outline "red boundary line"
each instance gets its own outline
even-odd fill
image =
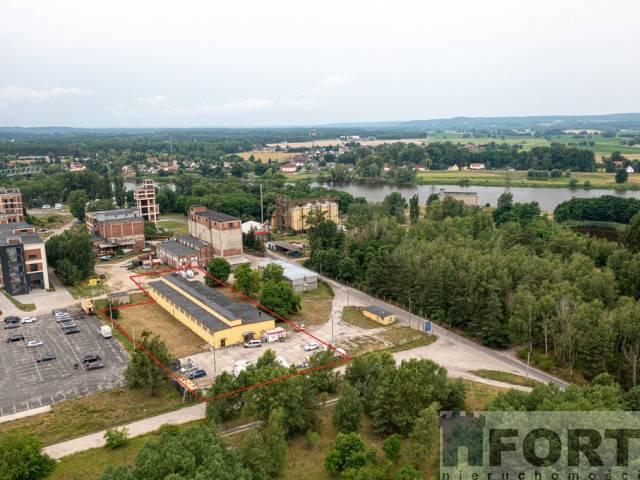
[[[135,275],[129,277],[133,283],[149,297],[150,301],[107,308],[100,309],[99,312],[130,340],[147,354],[159,365],[164,369],[178,382],[193,395],[202,402],[206,402],[252,389],[287,379],[344,363],[350,361],[352,358],[338,351],[332,346],[285,319],[276,313],[271,311],[235,289],[216,278],[210,275],[200,267],[183,267],[183,268],[164,270],[159,272],[153,272]],[[105,312],[116,309],[125,308],[157,303],[141,285],[135,279],[146,276],[161,275],[177,271],[187,270],[185,269],[197,269],[223,286],[231,290],[245,299],[295,328],[316,340],[343,357],[343,359],[329,364],[301,371],[296,373],[240,389],[207,398],[202,398],[194,391],[187,387],[187,385],[136,341],[116,322],[109,317]]]

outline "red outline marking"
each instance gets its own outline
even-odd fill
[[[197,267],[186,267],[147,273],[130,276],[132,282],[149,297],[150,301],[100,309],[99,312],[130,340],[139,348],[149,355],[155,362],[163,368],[178,382],[194,396],[202,402],[206,402],[227,396],[287,379],[344,363],[350,361],[352,358],[338,351],[332,346],[328,344],[301,328],[297,326],[248,297],[216,278],[208,274],[204,269]],[[275,317],[287,323],[297,330],[306,334],[324,345],[344,358],[338,361],[311,369],[307,369],[296,373],[233,391],[221,394],[213,397],[205,398],[200,397],[196,392],[187,387],[187,385],[164,365],[160,362],[136,341],[116,322],[109,317],[105,312],[116,309],[125,308],[157,303],[141,285],[136,280],[136,278],[147,276],[159,275],[188,269],[197,269],[217,282],[221,285],[231,290]]]

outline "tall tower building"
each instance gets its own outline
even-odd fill
[[[156,203],[155,194],[154,181],[151,179],[144,179],[142,187],[134,190],[134,199],[136,200],[139,211],[144,220],[148,221],[157,222],[157,216],[159,212],[159,207]]]

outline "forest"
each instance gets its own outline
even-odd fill
[[[349,207],[346,235],[337,231],[321,215],[313,220],[309,232],[312,251],[307,265],[329,276],[347,282],[383,298],[411,306],[412,311],[477,338],[485,345],[501,348],[520,345],[525,359],[530,349],[535,363],[547,369],[560,365],[589,379],[607,371],[627,388],[636,385],[640,342],[640,257],[634,244],[640,227],[640,215],[636,215],[627,232],[628,244],[619,244],[574,233],[541,214],[537,204],[513,204],[508,196],[501,199],[494,213],[477,207],[468,207],[450,198],[430,201],[423,219],[415,216],[409,228],[404,226],[404,198],[388,198],[378,205],[355,200]]]

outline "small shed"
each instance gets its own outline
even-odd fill
[[[278,327],[271,329],[263,331],[262,340],[264,343],[279,341],[282,337],[282,339],[286,338],[287,330],[282,327]]]
[[[380,307],[373,305],[363,307],[362,312],[363,315],[375,321],[384,325],[387,325],[395,322],[395,314]]]
[[[108,301],[113,305],[122,305],[130,303],[130,297],[128,292],[114,292],[112,293],[108,293],[107,296]]]

